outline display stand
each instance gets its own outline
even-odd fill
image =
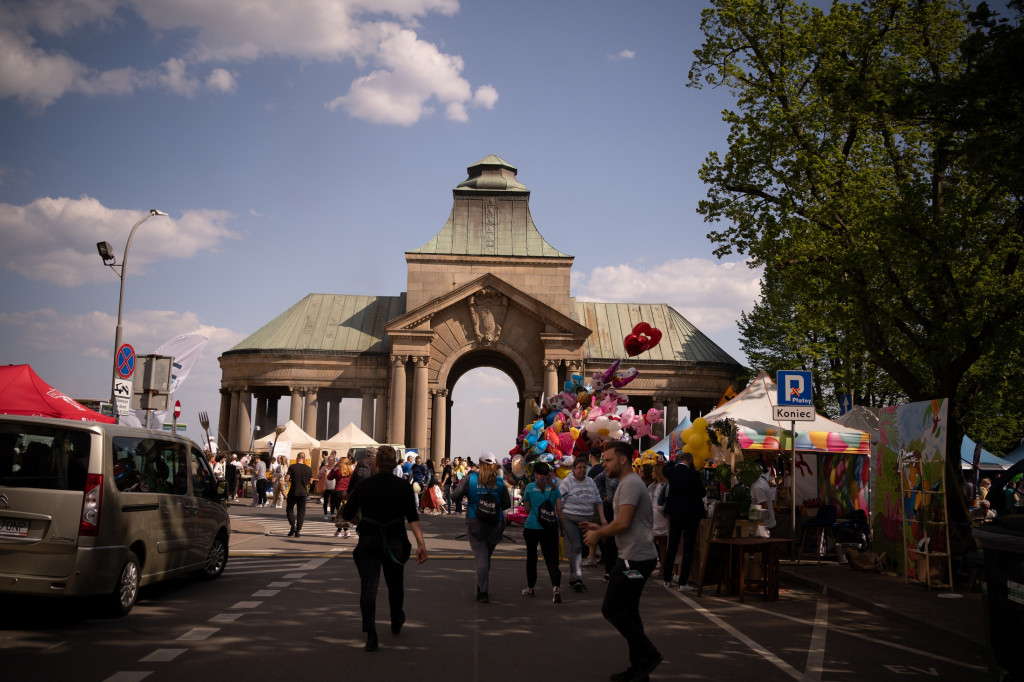
[[[712,544],[711,540],[721,538],[732,538],[735,533],[735,528],[739,511],[737,502],[717,502],[711,522],[710,532],[706,540],[702,540],[700,550],[701,557],[700,572],[698,583],[698,596],[701,596],[705,581],[709,577],[714,576],[718,590],[720,590],[729,556],[729,548],[724,546]]]
[[[904,574],[906,583],[910,581],[909,568],[913,560],[917,577],[930,590],[933,586],[952,589],[952,563],[947,515],[945,462],[940,459],[924,462],[920,452],[901,453],[899,463],[899,490],[904,509],[902,521],[904,556]],[[937,466],[940,471],[938,481],[925,485],[925,468],[932,469]],[[933,576],[932,567],[940,568],[944,562],[946,570],[946,583],[940,580],[941,576]],[[933,544],[937,538],[944,540],[941,551],[933,550]],[[911,549],[907,538],[916,538],[917,548]],[[917,473],[916,482],[910,483],[910,474]],[[919,535],[914,535],[915,523]],[[913,510],[913,514],[908,514],[907,509]]]

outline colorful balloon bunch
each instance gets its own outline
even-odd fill
[[[621,369],[622,360],[616,360],[608,369],[594,373],[590,384],[585,384],[583,375],[573,375],[563,384],[563,391],[541,403],[531,400],[531,407],[539,418],[522,430],[509,454],[513,457],[505,468],[512,481],[530,477],[533,462],[550,458],[557,475],[563,478],[569,474],[573,458],[585,453],[596,444],[652,435],[652,427],[662,421],[662,412],[654,408],[641,415],[628,405],[628,397],[619,391],[638,377],[640,372],[635,368]],[[644,327],[630,335],[632,343],[639,343],[647,350],[658,344],[662,333],[641,322]]]

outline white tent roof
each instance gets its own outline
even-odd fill
[[[679,424],[660,441],[656,444],[645,449],[663,453],[666,455],[670,455],[671,445],[671,435],[680,433],[684,430],[693,425],[689,417],[685,416]]]
[[[777,439],[790,428],[790,421],[777,422],[773,416],[773,407],[777,398],[777,385],[763,370],[746,388],[728,402],[703,416],[710,423],[722,419],[733,419],[741,431],[740,439],[743,449],[778,449],[777,445],[768,448],[768,440]],[[797,439],[796,449],[826,452],[856,452],[869,453],[868,436],[863,430],[842,425],[816,412],[814,421],[796,421]],[[752,442],[745,443],[746,438]]]
[[[351,422],[329,439],[320,442],[321,449],[330,450],[335,450],[344,455],[350,447],[361,446],[377,445],[379,444],[353,423]]]
[[[320,447],[320,441],[313,438],[299,427],[294,421],[289,420],[285,426],[285,430],[279,435],[272,433],[255,441],[254,446],[255,451],[260,452],[264,452],[269,451],[270,445],[276,441],[289,442],[293,451],[301,449],[316,449]]]
[[[878,409],[855,404],[850,410],[836,419],[836,423],[852,428],[858,429],[868,433],[872,442],[877,441],[880,420]]]

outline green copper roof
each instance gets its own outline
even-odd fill
[[[637,360],[714,363],[740,366],[740,364],[719,347],[684,317],[667,304],[607,303],[574,301],[573,316],[575,320],[594,331],[584,345],[584,357],[588,360],[626,358],[623,341],[637,323],[645,322],[661,331],[663,336],[659,344],[652,349],[636,356]]]
[[[367,296],[320,294],[309,294],[273,320],[242,341],[228,352],[285,351],[301,351],[367,354],[384,354],[388,350],[384,327],[387,321],[405,313],[406,300],[404,292],[401,296]]]
[[[517,168],[495,155],[490,155],[467,168],[469,178],[453,189],[454,201],[450,215],[443,228],[427,244],[406,253],[413,254],[557,258],[571,258],[548,243],[535,226],[529,208],[529,190],[516,179]]]

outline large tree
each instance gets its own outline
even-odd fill
[[[961,4],[945,0],[867,0],[861,3],[834,2],[827,12],[788,0],[714,0],[701,16],[705,42],[696,52],[689,85],[728,88],[736,97],[736,107],[723,113],[730,129],[726,154],[711,153],[699,173],[710,189],[698,208],[709,222],[723,222],[723,228],[709,233],[720,256],[737,251],[777,274],[781,296],[810,298],[839,328],[854,332],[869,360],[888,375],[911,400],[950,398],[950,452],[958,452],[964,421],[985,388],[1003,385],[1011,349],[1019,345],[1024,317],[1024,220],[1019,165],[999,161],[1000,139],[1017,146],[1006,154],[1019,160],[1022,120],[1005,118],[1014,105],[995,102],[1006,84],[978,71],[1016,61],[1019,75],[1021,56],[1005,46],[1019,37],[1019,23],[999,24],[987,12],[972,18]],[[955,456],[948,471],[960,476]]]

